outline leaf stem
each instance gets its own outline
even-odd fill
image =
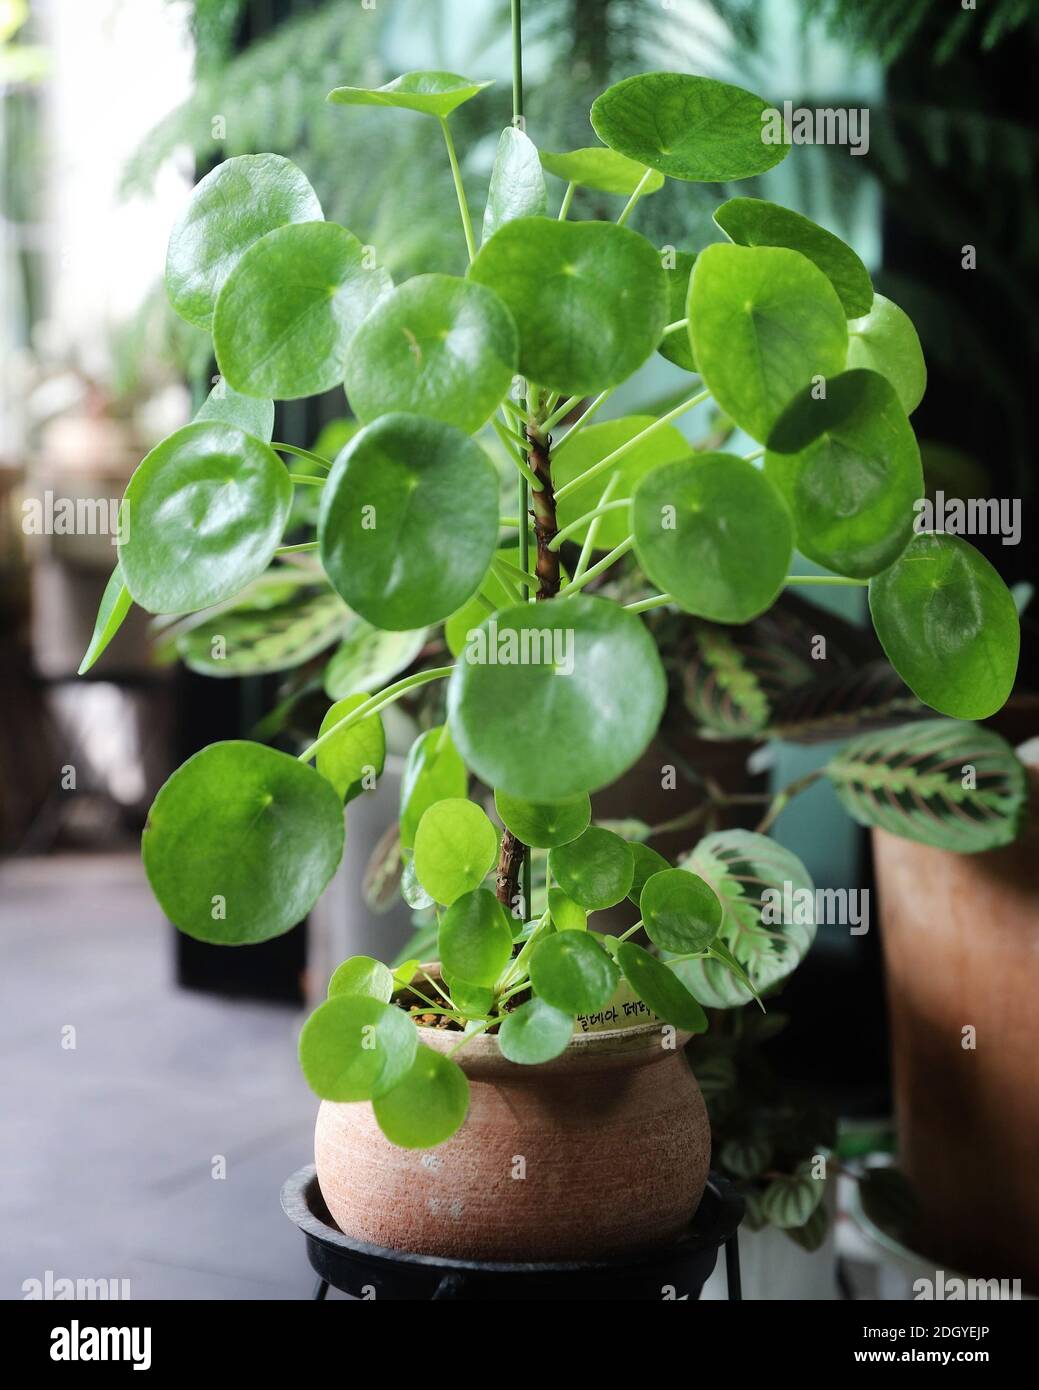
[[[660,593],[639,601],[624,605],[627,610],[634,613],[640,613],[675,602],[673,596],[667,593]]]
[[[569,441],[585,427],[598,410],[612,394],[615,388],[611,387],[606,389],[597,396],[567,432],[554,451],[554,457],[558,457],[559,453],[565,448]]]
[[[347,714],[305,749],[297,758],[302,762],[310,761],[332,737],[393,703],[409,690],[450,675],[455,667],[451,665],[426,670],[405,678],[384,689]]]
[[[576,477],[571,479],[560,488],[556,495],[558,502],[586,483],[611,467],[649,437],[686,412],[709,398],[711,393],[707,390],[703,390],[679,404],[618,448]]]
[[[745,461],[753,462],[763,457],[766,451],[764,447],[751,451],[751,452],[744,456]]]
[[[644,187],[651,177],[653,170],[647,166],[643,175],[624,208],[617,219],[617,225],[622,226],[627,222],[628,218],[638,202],[643,195]]]
[[[574,195],[576,184],[572,181],[569,182],[561,203],[558,215],[558,221],[566,220]]]
[[[511,576],[508,571],[501,567],[501,563],[496,555],[492,561],[492,569],[498,581],[502,586],[510,601],[517,604],[523,602],[523,596],[513,582]]]
[[[689,321],[688,317],[674,321],[664,327],[662,336],[667,336],[684,328],[688,327]]]
[[[521,584],[529,588],[534,584],[536,578],[497,554],[492,563]]]
[[[612,550],[602,559],[583,573],[580,577],[573,580],[560,591],[559,598],[565,598],[578,591],[609,568],[633,549],[634,538],[630,536]]]
[[[541,490],[541,484],[527,462],[520,455],[513,444],[505,426],[496,418],[492,418],[491,423],[506,449],[509,457],[521,474],[521,489],[528,484],[536,490]],[[522,498],[525,509],[527,500],[525,491],[522,491]]]
[[[278,547],[275,551],[275,556],[286,555],[300,553],[310,553],[318,550],[320,544],[316,541],[308,542]]]
[[[796,795],[805,790],[826,774],[826,767],[815,770],[798,779],[776,794],[763,818],[754,831],[758,834],[766,834],[784,809]]]
[[[280,442],[272,442],[270,447],[277,452],[288,453],[316,464],[327,470],[331,469],[332,465],[330,461],[315,453],[306,449]]]
[[[600,517],[595,517],[590,524],[579,558],[572,577],[575,581],[580,578],[588,569],[601,525]],[[608,502],[613,492],[620,481],[620,475],[615,473],[609,479],[600,497],[599,504],[600,508]]]
[[[785,581],[786,585],[823,585],[852,586],[867,587],[870,581],[866,579],[859,579],[845,576],[829,575],[788,575]]]
[[[438,118],[445,140],[460,213],[462,220],[468,255],[470,263],[475,259],[476,251],[472,224],[453,140],[447,117],[441,116]]]
[[[313,476],[289,473],[289,480],[294,484],[321,487],[325,485],[326,479]]]
[[[629,506],[631,501],[630,497],[601,503],[595,508],[581,516],[558,531],[549,545],[550,550],[558,550],[564,540],[580,529],[587,523],[609,512]]]

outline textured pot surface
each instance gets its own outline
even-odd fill
[[[352,1238],[411,1252],[491,1260],[557,1260],[626,1253],[672,1239],[685,1229],[699,1205],[710,1165],[710,1129],[703,1099],[673,1029],[650,1024],[634,1029],[576,1035],[562,1056],[545,1065],[525,1067],[504,1060],[494,1037],[477,1037],[456,1058],[470,1077],[471,1097],[467,1121],[451,1139],[429,1151],[395,1148],[379,1131],[369,1104],[321,1103],[315,1137],[315,1159],[322,1195],[338,1226]],[[457,1042],[457,1035],[421,1028],[422,1042],[442,1052]]]
[[[874,832],[874,850],[882,913],[882,932],[891,1025],[900,1164],[917,1190],[927,1248],[950,1268],[1023,1279],[1026,1287],[1039,1289],[1039,1091],[1036,1087],[1039,983],[1039,832],[1034,824],[1009,848],[976,855],[957,855]]]

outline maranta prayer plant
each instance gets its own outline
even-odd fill
[[[788,152],[762,139],[762,99],[719,81],[669,72],[633,76],[606,90],[590,111],[598,147],[542,154],[519,127],[502,131],[479,237],[467,205],[450,128],[450,113],[488,85],[443,72],[413,72],[375,90],[336,88],[330,102],[402,108],[442,126],[470,264],[464,277],[425,273],[395,286],[378,248],[327,220],[304,173],[276,154],[230,158],[200,181],[170,239],[165,282],[177,313],[212,334],[220,380],[196,417],[147,454],[126,488],[125,532],[84,668],[95,662],[134,601],[152,614],[193,615],[194,662],[221,674],[293,666],[343,638],[336,660],[367,669],[367,684],[344,689],[299,757],[251,741],[218,742],[189,759],[158,792],[143,838],[144,865],[159,904],[184,933],[231,946],[273,938],[306,917],[338,868],[344,843],[344,807],[383,770],[382,710],[426,682],[446,680],[447,723],[422,733],[409,756],[400,810],[405,897],[437,912],[439,977],[357,956],[342,964],[300,1037],[303,1072],[321,1097],[371,1103],[386,1135],[403,1146],[432,1146],[455,1132],[467,1113],[467,1079],[455,1060],[422,1044],[415,1011],[451,1020],[460,1041],[491,1030],[515,1064],[545,1063],[566,1048],[578,1016],[604,1009],[623,982],[656,1018],[693,1034],[707,1027],[702,1005],[737,1006],[789,973],[811,942],[814,927],[761,927],[760,886],[807,881],[800,862],[759,834],[710,835],[680,867],[592,821],[589,795],[629,770],[653,739],[665,705],[666,675],[642,612],[667,605],[717,625],[745,624],[770,608],[788,583],[795,546],[843,582],[868,584],[873,624],[889,660],[917,698],[953,720],[982,719],[1011,692],[1019,650],[1016,606],[992,566],[957,536],[915,533],[913,505],[925,486],[910,417],[925,388],[924,360],[910,319],[873,289],[866,267],[843,241],[798,214],[757,198],[731,198],[715,214],[722,239],[693,254],[655,246],[632,227],[638,204],[670,179],[719,183],[761,175]],[[984,735],[981,787],[960,793],[958,767],[978,741],[967,726],[928,723],[905,741],[907,757],[892,767],[883,743],[845,750],[832,770],[852,814],[931,841],[947,822],[968,850],[1010,838],[1023,795],[1019,768],[995,735]],[[333,461],[272,441],[275,401],[306,397],[342,387],[358,427]],[[665,414],[590,423],[609,396],[658,351],[696,378],[686,400]],[[708,398],[761,446],[749,457],[692,450],[674,422]],[[587,590],[629,552],[658,594],[627,606]],[[614,222],[569,218],[576,187],[625,200]],[[282,544],[299,489],[317,498],[315,540]],[[590,928],[588,916],[630,899],[641,921],[618,937]],[[530,517],[503,514],[501,468],[528,484]],[[519,871],[530,850],[546,861],[536,909],[524,901]],[[452,663],[414,669],[427,635],[440,624]],[[492,791],[501,829],[468,793],[470,774]],[[567,185],[557,215],[550,214],[545,173]],[[559,559],[564,541],[580,548],[569,574]],[[502,447],[485,448],[489,423]]]

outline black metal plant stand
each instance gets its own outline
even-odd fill
[[[314,1298],[321,1301],[331,1286],[361,1299],[414,1300],[634,1300],[697,1299],[715,1265],[720,1247],[725,1247],[728,1300],[741,1299],[737,1232],[744,1213],[744,1203],[727,1180],[713,1173],[687,1235],[668,1247],[633,1255],[559,1263],[513,1263],[459,1260],[402,1252],[349,1240],[334,1224],[321,1195],[313,1165],[307,1165],[286,1180],[281,1193],[282,1209],[305,1234],[308,1258],[318,1277]]]

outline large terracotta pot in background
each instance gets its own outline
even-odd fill
[[[1039,829],[1034,818],[1022,837],[1009,848],[976,855],[958,855],[873,832],[891,1025],[899,1162],[916,1189],[928,1252],[972,1273],[1022,1278],[1027,1288],[1039,1289],[1039,880]],[[976,1048],[964,1048],[964,1027],[976,1029]]]
[[[347,1236],[381,1246],[449,1257],[497,1260],[553,1260],[625,1253],[668,1241],[684,1231],[697,1209],[709,1171],[710,1129],[704,1102],[682,1050],[684,1036],[655,1023],[631,1029],[576,1035],[562,1056],[545,1065],[525,1067],[504,1060],[494,1037],[477,1037],[457,1056],[472,1086],[469,1115],[459,1133],[430,1151],[398,1149],[380,1134],[370,1104],[321,1104],[315,1138],[315,1159],[321,1191],[332,1216]],[[421,1028],[421,1041],[441,1052],[456,1044],[458,1035]]]

